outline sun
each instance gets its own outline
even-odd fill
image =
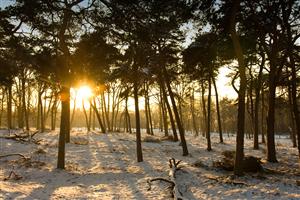
[[[83,85],[77,88],[71,88],[71,95],[72,99],[71,103],[71,107],[73,107],[77,108],[82,109],[83,104],[84,106],[87,110],[90,106],[90,99],[93,95],[92,88],[87,85]]]
[[[92,95],[92,91],[90,87],[86,85],[79,87],[77,94],[77,98],[80,99],[84,99],[88,100]]]

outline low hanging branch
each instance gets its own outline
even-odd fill
[[[174,200],[182,200],[186,199],[184,198],[179,190],[178,185],[176,182],[176,172],[182,168],[178,167],[179,163],[180,165],[181,160],[177,161],[173,158],[169,159],[169,165],[170,169],[169,171],[169,175],[170,181],[169,179],[161,178],[157,178],[151,179],[147,181],[149,185],[148,191],[149,190],[151,190],[151,182],[156,181],[163,181],[171,184],[172,192],[172,193]]]

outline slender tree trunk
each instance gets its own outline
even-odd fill
[[[143,160],[142,147],[141,142],[141,138],[140,121],[139,104],[138,93],[138,89],[137,80],[135,80],[134,85],[134,93],[135,109],[136,127],[136,146],[137,160],[138,162],[142,162]]]
[[[95,112],[92,112],[92,130],[95,130],[95,126],[96,122],[95,121],[96,117],[95,114],[96,116]]]
[[[147,100],[148,87],[146,85],[148,83],[145,83],[145,96],[144,95],[145,102],[144,100],[145,104],[144,102],[145,110],[145,120],[146,118],[145,122],[146,128],[146,132],[147,134],[151,134],[150,131],[149,122],[148,109],[147,102],[148,98]]]
[[[8,89],[7,102],[7,127],[9,130],[12,129],[12,86],[11,84],[6,88]]]
[[[109,109],[110,111],[109,106],[109,97],[110,99],[109,95],[109,91],[108,93],[108,106],[107,106],[108,108],[106,109],[106,102],[104,93],[102,93],[102,100],[105,116],[106,120],[106,124],[109,130],[107,131],[110,131],[110,126],[109,113]]]
[[[164,128],[163,130],[163,120],[164,116],[163,112],[163,108],[161,96],[161,91],[158,95],[159,103],[158,102],[159,114],[159,128],[160,132],[163,132]]]
[[[295,121],[297,137],[298,147],[298,155],[300,159],[300,120],[298,104],[297,95],[297,74],[293,51],[294,51],[293,46],[294,48],[291,26],[289,22],[289,16],[291,15],[292,11],[292,1],[287,4],[287,10],[288,11],[284,13],[287,15],[283,15],[285,25],[286,25],[288,40],[288,51],[290,63],[290,66],[292,70],[292,86],[291,91],[292,95],[293,111]],[[282,9],[286,8],[285,6],[286,6],[284,2],[282,2]]]
[[[151,135],[154,135],[153,129],[152,116],[151,112],[150,103],[149,97],[148,95],[147,102],[148,110],[147,108],[149,118],[150,132]]]
[[[93,109],[95,113],[98,120],[99,125],[101,129],[102,134],[103,133],[106,133],[106,129],[101,119],[100,112],[99,114],[98,110],[96,106],[96,102],[94,97],[93,102],[90,101],[90,105]]]
[[[215,79],[216,78],[212,77],[214,87],[216,99],[216,103],[217,115],[218,124],[219,132],[220,143],[223,143],[223,133],[222,129],[221,116],[220,112],[219,103],[218,92],[216,84]]]
[[[102,113],[101,117],[102,117],[103,126],[106,127],[106,121],[105,123],[106,119],[106,113],[105,104],[103,99],[104,97],[104,93],[102,93],[101,98],[97,100],[99,100],[99,103],[101,107],[102,112],[100,113]]]
[[[89,132],[90,131],[89,120],[86,109],[84,104],[84,100],[82,100],[82,107],[85,118],[87,130]]]
[[[56,115],[57,105],[57,100],[58,98],[56,93],[55,96],[54,102],[51,109],[51,130],[55,130]]]
[[[0,119],[0,129],[2,126],[2,115],[4,111],[4,101],[5,95],[4,97],[5,93],[2,88],[1,91],[2,89],[1,94],[2,92],[1,104]]]
[[[128,94],[126,94],[125,98],[125,102],[124,117],[124,121],[125,127],[124,128],[126,133],[129,132],[128,117]]]
[[[293,111],[296,127],[297,138],[298,144],[298,153],[300,159],[300,119],[298,107],[297,94],[297,84],[296,86],[297,78],[295,62],[292,54],[290,57],[292,72],[292,95]]]
[[[76,107],[77,95],[77,91],[75,91],[74,99],[73,103],[73,107],[72,111],[71,118],[70,126],[72,127],[73,124],[76,111]]]
[[[39,110],[40,112],[39,116],[40,114],[40,124],[41,132],[44,132],[45,131],[44,118],[43,101],[42,103],[42,92],[40,92],[39,95],[39,99],[40,105],[39,103],[40,108]]]
[[[263,52],[262,55],[262,60],[260,66],[255,89],[255,97],[254,120],[254,149],[259,149],[259,111],[260,93],[262,85],[262,74],[263,68],[265,64],[265,57]],[[263,122],[260,123],[263,124]]]
[[[202,114],[204,119],[202,124],[203,124],[202,133],[203,137],[206,129],[207,131],[207,121],[206,106],[205,98],[204,94],[205,96],[205,91],[204,84],[205,83],[201,82],[201,100],[202,110]]]
[[[208,98],[207,115],[207,128],[206,132],[207,146],[207,150],[210,151],[212,150],[211,145],[210,131],[211,123],[211,75],[209,75],[208,80]]]
[[[293,145],[293,147],[297,147],[296,130],[294,114],[293,106],[292,93],[292,89],[290,85],[288,88],[288,94],[290,115],[290,120],[291,124],[290,131],[290,137],[292,141]]]
[[[168,101],[168,100],[164,84],[163,83],[161,79],[160,81],[160,87],[162,91],[163,97],[163,99],[167,108],[171,124],[173,135],[173,139],[174,141],[178,141],[178,139],[175,123],[172,112],[170,105]]]
[[[164,101],[162,99],[161,103],[162,109],[163,125],[165,136],[168,136],[169,134],[168,120],[166,119],[168,118],[167,114],[166,105]]]
[[[40,95],[40,84],[38,87],[38,91],[37,102],[38,100],[37,105],[37,112],[36,125],[36,129],[39,130],[40,130],[41,126],[40,128],[40,121],[41,115],[40,117],[41,110],[40,112],[41,107],[40,105],[41,103],[40,98],[41,100]]]
[[[182,147],[183,151],[183,156],[187,156],[189,154],[185,138],[184,127],[183,129],[182,123],[180,119],[176,104],[173,92],[170,85],[170,81],[167,73],[165,68],[163,68],[164,72],[164,77],[166,85],[168,90],[172,105],[178,129],[179,129],[179,133]]]
[[[264,123],[265,119],[265,99],[264,90],[262,87],[261,94],[261,99],[262,97],[261,105],[262,103],[261,108],[261,128],[262,136],[261,134],[262,139],[262,143],[264,144],[266,143],[265,136],[265,121]]]
[[[25,78],[23,78],[22,81],[22,106],[25,119],[25,122],[26,130],[29,131],[29,119],[28,112],[26,106],[26,91],[25,82]]]
[[[191,111],[192,119],[193,130],[195,131],[195,136],[198,136],[199,134],[196,122],[195,111],[195,105],[194,100],[195,102],[194,95],[194,90],[193,88],[192,93],[190,97],[190,107]]]

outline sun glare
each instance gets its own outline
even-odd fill
[[[84,104],[84,106],[87,110],[90,107],[89,102],[90,97],[94,96],[93,95],[92,89],[87,85],[83,85],[78,88],[72,88],[71,90],[71,94],[73,101],[71,101],[71,107],[73,107],[75,102],[75,107],[81,109],[82,107],[83,102]]]
[[[77,96],[79,99],[89,99],[92,95],[92,91],[90,87],[88,86],[82,86],[78,89]]]

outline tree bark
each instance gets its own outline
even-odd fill
[[[242,175],[243,173],[243,168],[242,168],[244,156],[244,134],[245,112],[245,99],[246,83],[245,62],[244,60],[242,48],[240,43],[239,38],[236,32],[236,15],[238,11],[240,3],[240,0],[234,0],[232,6],[231,14],[230,19],[230,34],[233,44],[233,45],[238,62],[238,68],[240,76],[240,87],[238,93],[238,110],[237,125],[236,148],[234,171],[235,176],[236,175]]]
[[[70,88],[68,87],[62,86],[61,93],[61,120],[59,137],[58,154],[57,168],[62,169],[66,168],[65,167],[65,147],[66,139],[70,130]]]
[[[205,98],[204,94],[205,96],[205,91],[204,84],[205,83],[201,82],[201,100],[202,110],[202,114],[204,119],[202,125],[203,123],[202,134],[204,138],[205,129],[206,131],[207,129],[207,118],[206,105]]]
[[[208,98],[207,115],[207,128],[206,132],[207,146],[207,150],[210,151],[212,150],[211,145],[210,131],[211,123],[211,74],[210,72],[208,79]]]
[[[103,133],[106,133],[106,129],[101,119],[100,112],[99,114],[98,110],[96,106],[96,102],[94,98],[92,103],[90,100],[90,104],[94,111],[96,115],[99,125],[101,129],[102,134]]]
[[[194,93],[194,89],[192,89],[192,93],[190,97],[190,106],[192,118],[193,129],[195,132],[195,136],[198,136],[199,134],[197,125],[196,121],[195,112],[195,105],[194,101],[195,101]]]
[[[136,146],[137,160],[138,162],[142,162],[143,160],[142,148],[141,141],[141,136],[140,123],[140,119],[139,106],[138,89],[137,80],[135,80],[134,85],[134,93],[135,109],[136,127]]]
[[[189,154],[185,138],[184,127],[183,129],[182,123],[180,119],[176,104],[173,92],[170,85],[170,81],[167,73],[165,68],[163,68],[165,82],[168,90],[172,105],[178,129],[179,129],[179,133],[182,147],[183,151],[183,156],[187,156]]]
[[[277,162],[276,156],[275,141],[274,132],[275,112],[275,107],[276,87],[276,75],[275,66],[274,66],[271,61],[270,65],[269,82],[269,87],[268,106],[267,126],[267,160],[270,162]]]
[[[10,83],[7,88],[8,89],[7,102],[7,127],[9,130],[12,129],[12,86]]]
[[[223,134],[222,127],[221,116],[220,112],[219,103],[218,92],[216,84],[215,79],[216,78],[212,77],[214,88],[216,97],[216,101],[217,117],[218,123],[219,133],[220,143],[223,143]]]
[[[263,68],[265,64],[265,57],[263,52],[262,54],[262,60],[261,62],[257,79],[257,82],[255,88],[255,95],[254,116],[254,149],[259,149],[259,138],[258,140],[259,134],[259,111],[260,93],[262,85],[262,74]],[[261,123],[262,125],[262,122]]]
[[[176,127],[172,112],[170,105],[168,101],[168,100],[165,87],[162,80],[160,80],[160,87],[162,92],[163,98],[163,100],[167,108],[171,124],[173,135],[173,141],[178,141],[177,130],[176,132]]]

